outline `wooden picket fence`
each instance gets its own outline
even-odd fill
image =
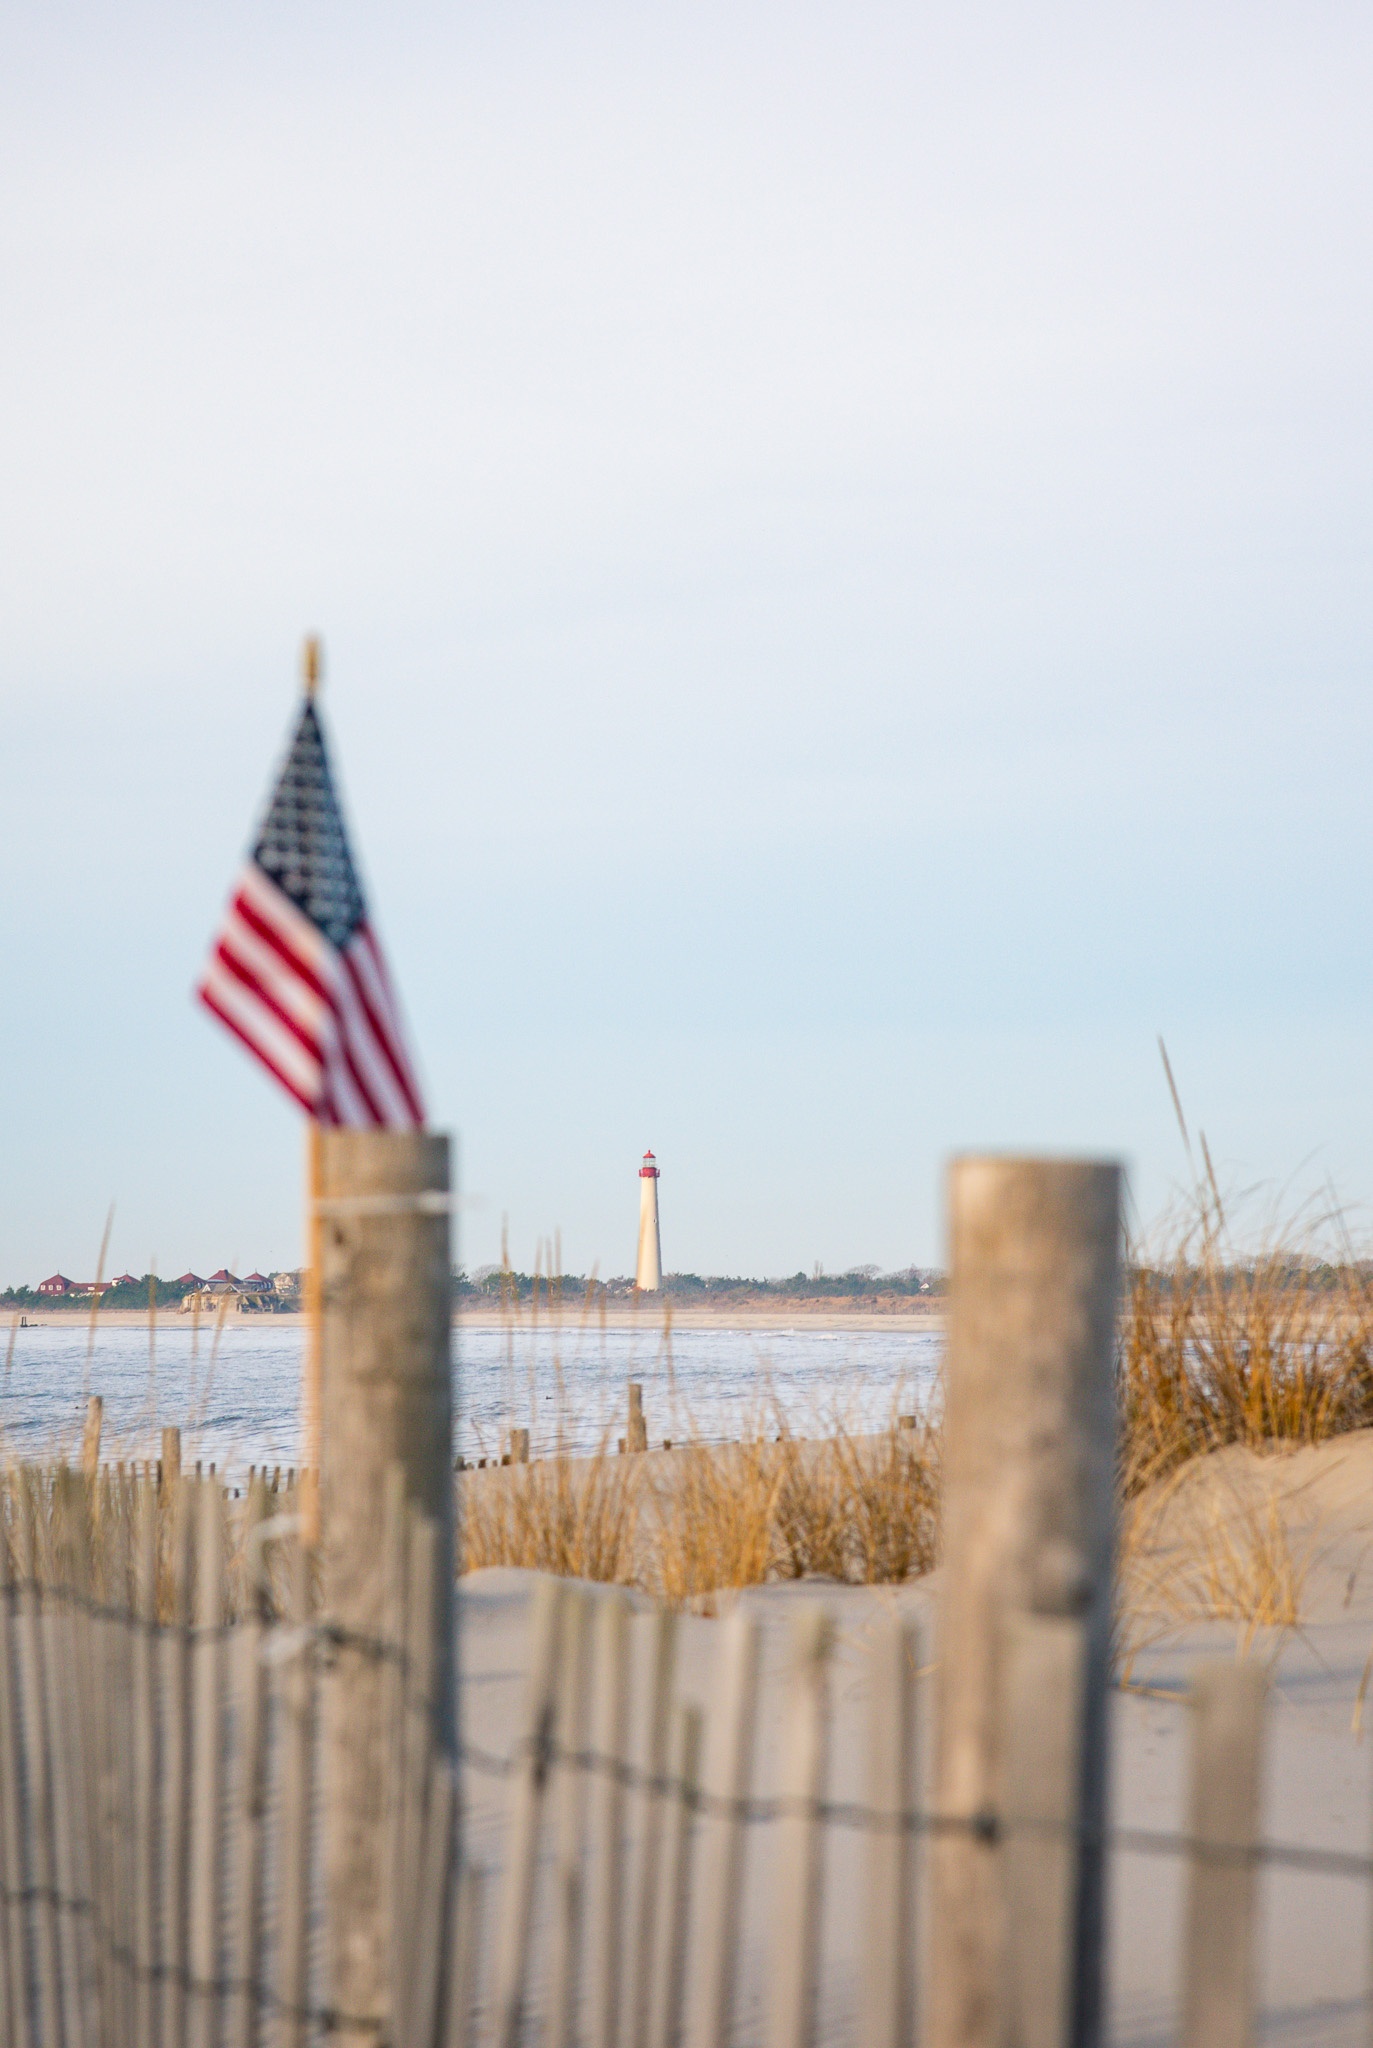
[[[929,2000],[930,1951],[939,1936],[921,1902],[940,1845],[969,1842],[1000,1859],[1006,1921],[1002,2018],[976,2037],[1061,2048],[1106,2038],[1102,2015],[1084,2032],[1075,1996],[1081,1963],[1080,1892],[1112,1849],[1173,1859],[1187,1866],[1181,2029],[1182,2048],[1241,2048],[1254,2038],[1256,1888],[1265,1865],[1347,1879],[1373,1898],[1373,1858],[1262,1841],[1259,1796],[1268,1681],[1257,1662],[1203,1662],[1192,1687],[1187,1831],[1110,1827],[1096,1840],[1071,1817],[1073,1776],[1080,1761],[1068,1688],[1051,1715],[1009,1733],[1000,1808],[959,1816],[934,1810],[920,1784],[920,1629],[890,1611],[865,1626],[864,1796],[843,1802],[831,1796],[831,1619],[813,1595],[798,1604],[790,1623],[778,1766],[766,1795],[756,1792],[761,1622],[742,1604],[720,1623],[708,1726],[698,1708],[673,1700],[675,1615],[653,1612],[651,1654],[630,1659],[630,1608],[622,1595],[544,1579],[533,1600],[523,1736],[503,1758],[468,1750],[468,1764],[509,1778],[510,1800],[485,1976],[485,2043],[516,2048],[536,2014],[546,2048],[723,2048],[740,2037],[739,1969],[747,1868],[760,1829],[768,1831],[763,2010],[764,2048],[814,2048],[827,1906],[855,1915],[861,1935],[851,1962],[858,1993],[845,2033],[863,2048],[910,2048],[919,2040],[947,2041]],[[1069,1675],[1083,1663],[1071,1622],[1017,1618],[1015,1663]],[[860,1836],[865,1870],[857,1899],[826,1899],[833,1832]],[[469,1973],[477,1947],[470,1934],[463,1952]],[[1017,1712],[1013,1683],[1003,1711]]]
[[[866,1847],[856,2039],[866,2048],[902,2048],[918,2039],[925,1997],[916,1908],[928,1856],[952,1832],[1003,1852],[1018,2002],[1036,2040],[1070,2039],[1073,1899],[1084,1843],[1054,1802],[1051,1729],[1011,1745],[1003,1810],[954,1821],[930,1812],[918,1782],[916,1627],[891,1615],[869,1637],[864,1798],[839,1804],[829,1796],[831,1622],[810,1598],[793,1615],[779,1768],[766,1798],[755,1792],[761,1625],[744,1605],[720,1622],[710,1721],[677,1693],[677,1616],[664,1608],[637,1625],[623,1593],[542,1579],[532,1601],[523,1725],[500,1755],[466,1745],[466,1769],[504,1779],[508,1806],[498,1867],[482,1875],[461,1859],[455,1773],[436,1745],[432,1679],[420,1679],[404,1616],[429,1611],[422,1526],[383,1533],[387,1550],[409,1560],[394,1625],[373,1649],[386,1660],[389,1785],[384,1853],[395,1899],[391,2013],[372,2027],[328,2007],[318,1726],[335,1633],[320,1615],[292,1499],[258,1474],[240,1499],[213,1477],[11,1468],[0,1493],[0,2048],[292,2048],[344,2032],[411,2048],[577,2048],[722,2048],[738,2035],[739,1937],[746,1866],[760,1827],[770,1831],[765,2048],[813,2048],[829,1831],[858,1831]],[[1366,1860],[1259,1848],[1258,1792],[1265,1682],[1252,1664],[1207,1666],[1195,1688],[1190,1831],[1182,1837],[1118,1835],[1124,1846],[1190,1860],[1184,2033],[1188,2048],[1251,2038],[1253,1901],[1260,1862],[1284,1860],[1368,1881]],[[649,1656],[631,1656],[632,1627],[651,1630]]]
[[[213,1476],[175,1478],[153,1466],[125,1471],[11,1468],[0,1483],[0,2048],[252,2048],[265,2041],[289,2048],[340,2030],[379,2034],[329,2010],[323,1982],[319,1711],[331,1650],[292,1496],[259,1474],[238,1499]],[[396,1882],[394,1983],[404,1989],[384,2034],[400,2048],[437,2041],[436,2002],[451,1929],[436,1920],[433,1903],[450,1898],[456,1812],[454,1769],[436,1746],[431,1685],[419,1696],[405,1637],[405,1614],[432,1606],[432,1586],[414,1583],[434,1545],[387,1534],[387,1549],[411,1563],[388,1638],[372,1646],[388,1668],[387,1852]]]

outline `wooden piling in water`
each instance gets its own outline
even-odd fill
[[[83,1475],[90,1480],[95,1479],[99,1466],[103,1419],[103,1397],[94,1393],[87,1399],[82,1449],[81,1468]]]

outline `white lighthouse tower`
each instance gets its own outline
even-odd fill
[[[659,1172],[652,1151],[647,1151],[639,1172],[641,1189],[639,1238],[635,1286],[638,1291],[660,1291],[662,1284],[661,1251],[657,1191]]]

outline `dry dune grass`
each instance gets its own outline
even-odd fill
[[[472,1475],[463,1488],[463,1563],[466,1570],[499,1563],[636,1586],[675,1605],[704,1600],[721,1589],[817,1575],[855,1583],[891,1582],[927,1571],[935,1560],[938,1530],[938,1430],[928,1421],[904,1428],[894,1416],[890,1428],[875,1436],[856,1436],[840,1425],[819,1441],[754,1433],[738,1444],[712,1445],[698,1439],[652,1457],[608,1455],[604,1448],[591,1458],[555,1457]]]
[[[1125,1668],[1142,1647],[1179,1628],[1207,1620],[1235,1622],[1241,1651],[1247,1651],[1259,1629],[1289,1630],[1301,1626],[1303,1590],[1319,1555],[1319,1532],[1294,1535],[1288,1503],[1278,1476],[1252,1464],[1240,1469],[1220,1463],[1184,1467],[1123,1505],[1120,1530],[1117,1637]]]
[[[652,1475],[653,1528],[642,1558],[640,1583],[674,1605],[697,1599],[719,1589],[763,1583],[772,1573],[776,1547],[776,1520],[783,1493],[785,1461],[760,1438],[734,1445],[712,1446],[697,1441],[669,1454],[667,1469]]]
[[[1239,1209],[1223,1200],[1202,1138],[1206,1170],[1184,1210],[1161,1226],[1152,1249],[1131,1258],[1122,1315],[1118,1364],[1120,1431],[1119,1625],[1122,1644],[1136,1648],[1160,1632],[1201,1620],[1234,1620],[1246,1645],[1257,1630],[1299,1627],[1304,1588],[1319,1554],[1319,1534],[1297,1524],[1278,1461],[1285,1454],[1373,1424],[1373,1277],[1368,1263],[1353,1256],[1339,1209],[1269,1219],[1244,1248]]]
[[[1199,1192],[1189,1212],[1163,1233],[1162,1247],[1131,1261],[1120,1345],[1121,1478],[1125,1495],[1130,1498],[1204,1454],[1236,1443],[1258,1450],[1317,1443],[1336,1434],[1373,1423],[1373,1280],[1366,1265],[1347,1255],[1323,1257],[1322,1240],[1338,1232],[1338,1218],[1303,1219],[1266,1230],[1254,1254],[1237,1249],[1225,1207],[1212,1182]]]
[[[641,1488],[631,1467],[638,1461],[607,1457],[604,1448],[592,1458],[575,1460],[561,1454],[549,1459],[497,1469],[464,1486],[461,1530],[464,1571],[492,1565],[514,1565],[601,1582],[632,1583],[637,1554]]]

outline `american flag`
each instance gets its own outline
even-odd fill
[[[418,1127],[425,1118],[391,981],[368,917],[332,780],[324,738],[313,700],[308,696],[256,843],[239,878],[197,995],[317,1122],[338,1126]]]

